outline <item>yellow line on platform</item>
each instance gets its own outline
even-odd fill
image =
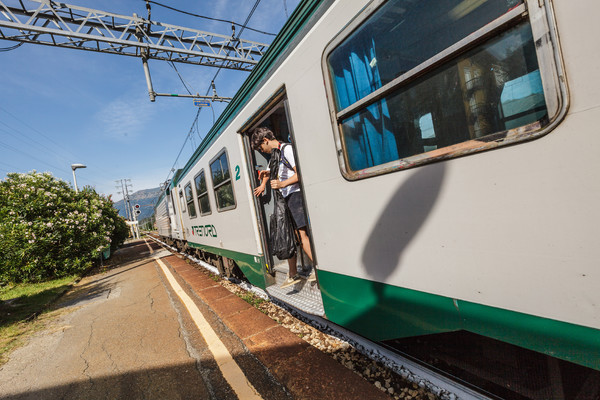
[[[224,377],[240,399],[263,399],[260,395],[248,380],[225,346],[221,341],[216,333],[193,301],[181,287],[175,279],[173,275],[165,264],[156,256],[155,261],[158,263],[172,287],[186,307],[190,315],[199,329],[207,344]]]
[[[150,254],[152,254],[154,251],[151,247],[146,239],[145,238],[143,239],[145,243],[149,249]]]

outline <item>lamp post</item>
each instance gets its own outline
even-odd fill
[[[78,193],[78,189],[77,184],[75,170],[79,168],[86,168],[86,165],[80,164],[73,164],[71,165],[73,176],[74,182],[74,186],[76,193]]]

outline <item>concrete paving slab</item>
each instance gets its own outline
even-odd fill
[[[210,398],[210,394],[196,365],[198,360],[191,357],[182,338],[177,314],[173,309],[153,262],[146,260],[135,265],[117,268],[107,273],[83,279],[76,288],[58,307],[62,314],[43,331],[32,338],[27,345],[11,354],[9,362],[0,369],[0,395],[3,399],[124,398]]]
[[[187,313],[166,282],[153,259],[139,259],[138,255],[150,254],[144,242],[137,242],[120,252],[121,266],[104,273],[85,278],[58,304],[56,314],[49,321],[46,329],[32,337],[28,344],[12,353],[9,362],[0,368],[0,398],[12,400],[21,399],[232,399],[238,398],[222,375],[215,360],[207,349],[207,344]],[[291,398],[289,394],[245,348],[238,339],[221,324],[220,332],[239,361],[250,373],[254,384],[266,399],[282,400]],[[128,251],[134,260],[124,256]]]
[[[178,274],[183,271],[179,278],[187,285],[190,292],[195,294],[239,337],[252,354],[262,362],[277,381],[286,386],[296,399],[320,399],[324,400],[351,399],[361,400],[370,399],[391,399],[388,395],[379,390],[359,376],[278,324],[255,308],[237,308],[236,302],[223,306],[231,297],[217,287],[202,288],[210,282],[214,282],[207,273],[197,268],[193,272],[185,265],[186,261],[176,257],[168,258],[170,267]],[[226,315],[220,314],[219,309],[226,311]]]

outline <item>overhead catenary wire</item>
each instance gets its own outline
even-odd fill
[[[18,44],[8,47],[4,48],[0,48],[0,52],[5,52],[9,51],[14,50],[24,44],[24,42],[19,42]]]
[[[68,175],[69,171],[66,167],[60,167],[43,160],[31,154],[4,142],[0,142],[0,147],[3,147],[9,150],[14,152],[19,153],[36,161],[40,163],[44,164],[48,167],[52,168],[53,171],[60,171]],[[97,186],[98,186],[98,183],[88,178],[85,180]],[[1,163],[17,170],[21,169],[10,165],[6,163]],[[37,171],[42,169],[34,168],[32,169]]]
[[[44,145],[30,137],[27,133],[17,129],[9,125],[2,121],[0,121],[0,125],[3,125],[4,127],[0,126],[0,132],[8,135],[12,137],[16,140],[20,142],[28,148],[41,152],[46,152],[48,149],[48,147]],[[54,152],[52,153],[66,163],[69,163],[73,160],[69,160],[58,152]],[[62,147],[60,150],[64,150]]]
[[[189,140],[190,134],[190,133],[193,129],[194,125],[198,119],[201,109],[200,107],[197,111],[194,121],[191,127],[190,126],[190,131],[186,136],[186,138],[175,160],[175,161],[170,170],[165,181],[168,181],[171,174],[171,173],[175,171],[175,168],[188,140]]]
[[[194,127],[197,123],[200,113],[202,109],[200,107],[197,112],[193,122],[181,148],[176,158],[174,163],[169,172],[165,181],[169,181],[171,175],[175,170],[175,168],[184,149],[193,131]],[[237,35],[234,35],[232,39],[234,40],[239,39],[244,30],[247,29],[247,25],[257,8],[261,1],[262,0],[256,0],[256,1],[253,7],[250,11],[245,21]],[[222,69],[222,66],[219,66],[209,86],[206,91],[205,96],[209,94],[211,88],[214,88],[214,82],[217,77]],[[213,125],[214,123],[214,109],[213,111]],[[155,4],[152,0],[148,2]],[[227,55],[230,53],[227,51]]]
[[[14,170],[12,172],[19,170],[20,168],[11,164],[1,161],[0,160],[0,164],[12,169]],[[9,171],[4,169],[5,171],[10,172],[12,171]]]
[[[178,70],[174,63],[171,61],[169,61],[169,63],[173,69],[174,69],[183,85],[188,93],[188,94],[192,95],[193,88],[191,92],[190,89]]]
[[[271,36],[276,36],[276,34],[252,28],[246,26],[247,22],[243,24],[241,24],[231,21],[217,18],[209,17],[181,10],[155,1],[147,0],[143,0],[143,1],[154,4],[161,7],[165,8],[184,14],[200,18],[217,22],[221,22],[231,24],[235,26],[239,26],[246,29],[259,33]]]
[[[76,157],[76,156],[66,150],[62,145],[58,143],[48,136],[19,118],[1,106],[0,105],[0,110],[7,114],[17,121],[22,124],[33,132],[39,135],[55,146],[62,151],[69,154],[69,156]],[[10,127],[12,130],[17,131],[15,128]],[[4,122],[3,125],[8,126]]]
[[[69,161],[68,164],[74,161],[83,161],[90,166],[90,164],[84,160],[75,160],[76,156],[73,156],[72,153],[68,153],[66,148],[57,143],[41,132],[21,121],[19,121],[28,127],[30,129],[25,129],[17,124],[12,124],[19,127],[22,131],[26,131],[34,141],[33,147],[35,147],[28,152],[52,163],[53,159],[56,158],[55,163],[61,165],[63,161]],[[261,0],[257,0],[253,7],[245,22],[242,24],[236,22],[224,20],[219,20],[240,28],[242,29],[235,29],[239,32],[231,37],[234,40],[239,39],[244,31],[247,36],[246,29],[252,31],[274,36],[275,34],[258,30],[247,26]],[[199,114],[203,111],[199,109],[194,120],[193,126],[195,131],[190,132],[188,135],[198,133],[198,138],[194,138],[197,143],[199,138],[201,141],[206,134],[206,131],[202,136],[200,132],[204,130],[198,121]],[[51,149],[57,148],[61,151],[51,151],[44,153],[37,151],[36,147],[43,146],[46,140],[52,143],[50,146]],[[174,69],[188,92],[189,93],[197,93],[184,79],[173,64]],[[22,143],[13,142],[12,139],[6,143],[24,150],[27,152]],[[9,135],[14,136],[16,140],[23,139],[27,140],[28,138],[24,136],[21,138],[16,137],[12,132],[16,132],[18,137],[20,135],[19,131],[11,127],[10,126],[11,131]],[[216,111],[213,106],[211,108],[212,116],[214,125],[216,117],[215,114],[219,116],[220,111]],[[0,51],[9,51],[22,45],[22,42],[8,48],[0,49]],[[213,83],[214,81],[219,75],[221,69],[220,66],[211,82],[211,87],[214,88]],[[161,3],[147,0],[147,3],[155,4],[158,6],[164,6]],[[205,19],[218,21],[219,19],[207,17]],[[53,156],[51,160],[48,156],[43,154],[52,154]],[[42,136],[45,140],[40,140],[36,135]],[[189,13],[187,14],[199,17],[204,17],[202,16]],[[181,12],[183,10],[178,10],[171,7],[166,7]],[[246,3],[247,8],[253,3]],[[207,95],[210,91],[210,86],[207,90]],[[97,171],[101,171],[103,168],[97,168]],[[58,13],[64,13],[64,11],[58,11]],[[148,20],[150,20],[150,15],[148,15]],[[32,136],[32,131],[36,132]],[[70,16],[74,16],[72,12]],[[181,71],[185,74],[185,70]],[[49,136],[52,136],[52,131]],[[47,129],[41,129],[44,131]],[[69,170],[67,166],[66,170]]]
[[[66,168],[64,169],[55,165],[53,165],[31,154],[25,152],[11,145],[6,143],[0,142],[0,146],[1,146],[11,151],[13,151],[21,154],[27,157],[31,158],[52,168],[53,169],[68,173],[68,170]]]
[[[0,120],[0,124],[7,128],[0,127],[0,130],[15,138],[30,147],[36,147],[40,152],[52,148],[52,154],[60,159],[66,165],[70,165],[73,161],[79,158],[63,146],[44,133],[33,127],[4,108],[0,105],[0,111],[5,113],[19,123],[23,125],[36,135],[38,135],[48,142],[45,144],[35,139],[27,132],[10,125],[5,122]],[[70,169],[57,168],[49,163],[27,153],[21,150],[16,151],[54,168],[55,169],[70,174]],[[101,174],[103,169],[86,162],[88,166],[94,167],[98,174],[106,178],[109,176]],[[98,183],[86,177],[85,180],[99,187]],[[4,145],[5,148],[11,145]],[[48,154],[47,151],[42,154]],[[31,144],[27,144],[28,140]]]

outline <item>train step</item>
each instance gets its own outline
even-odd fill
[[[325,314],[320,290],[316,281],[310,282],[304,279],[294,285],[283,288],[280,287],[287,277],[288,271],[287,267],[279,266],[275,268],[276,276],[275,274],[276,283],[266,288],[268,294],[273,297],[291,305],[300,310],[313,315],[324,316]],[[305,279],[308,274],[301,274]]]

